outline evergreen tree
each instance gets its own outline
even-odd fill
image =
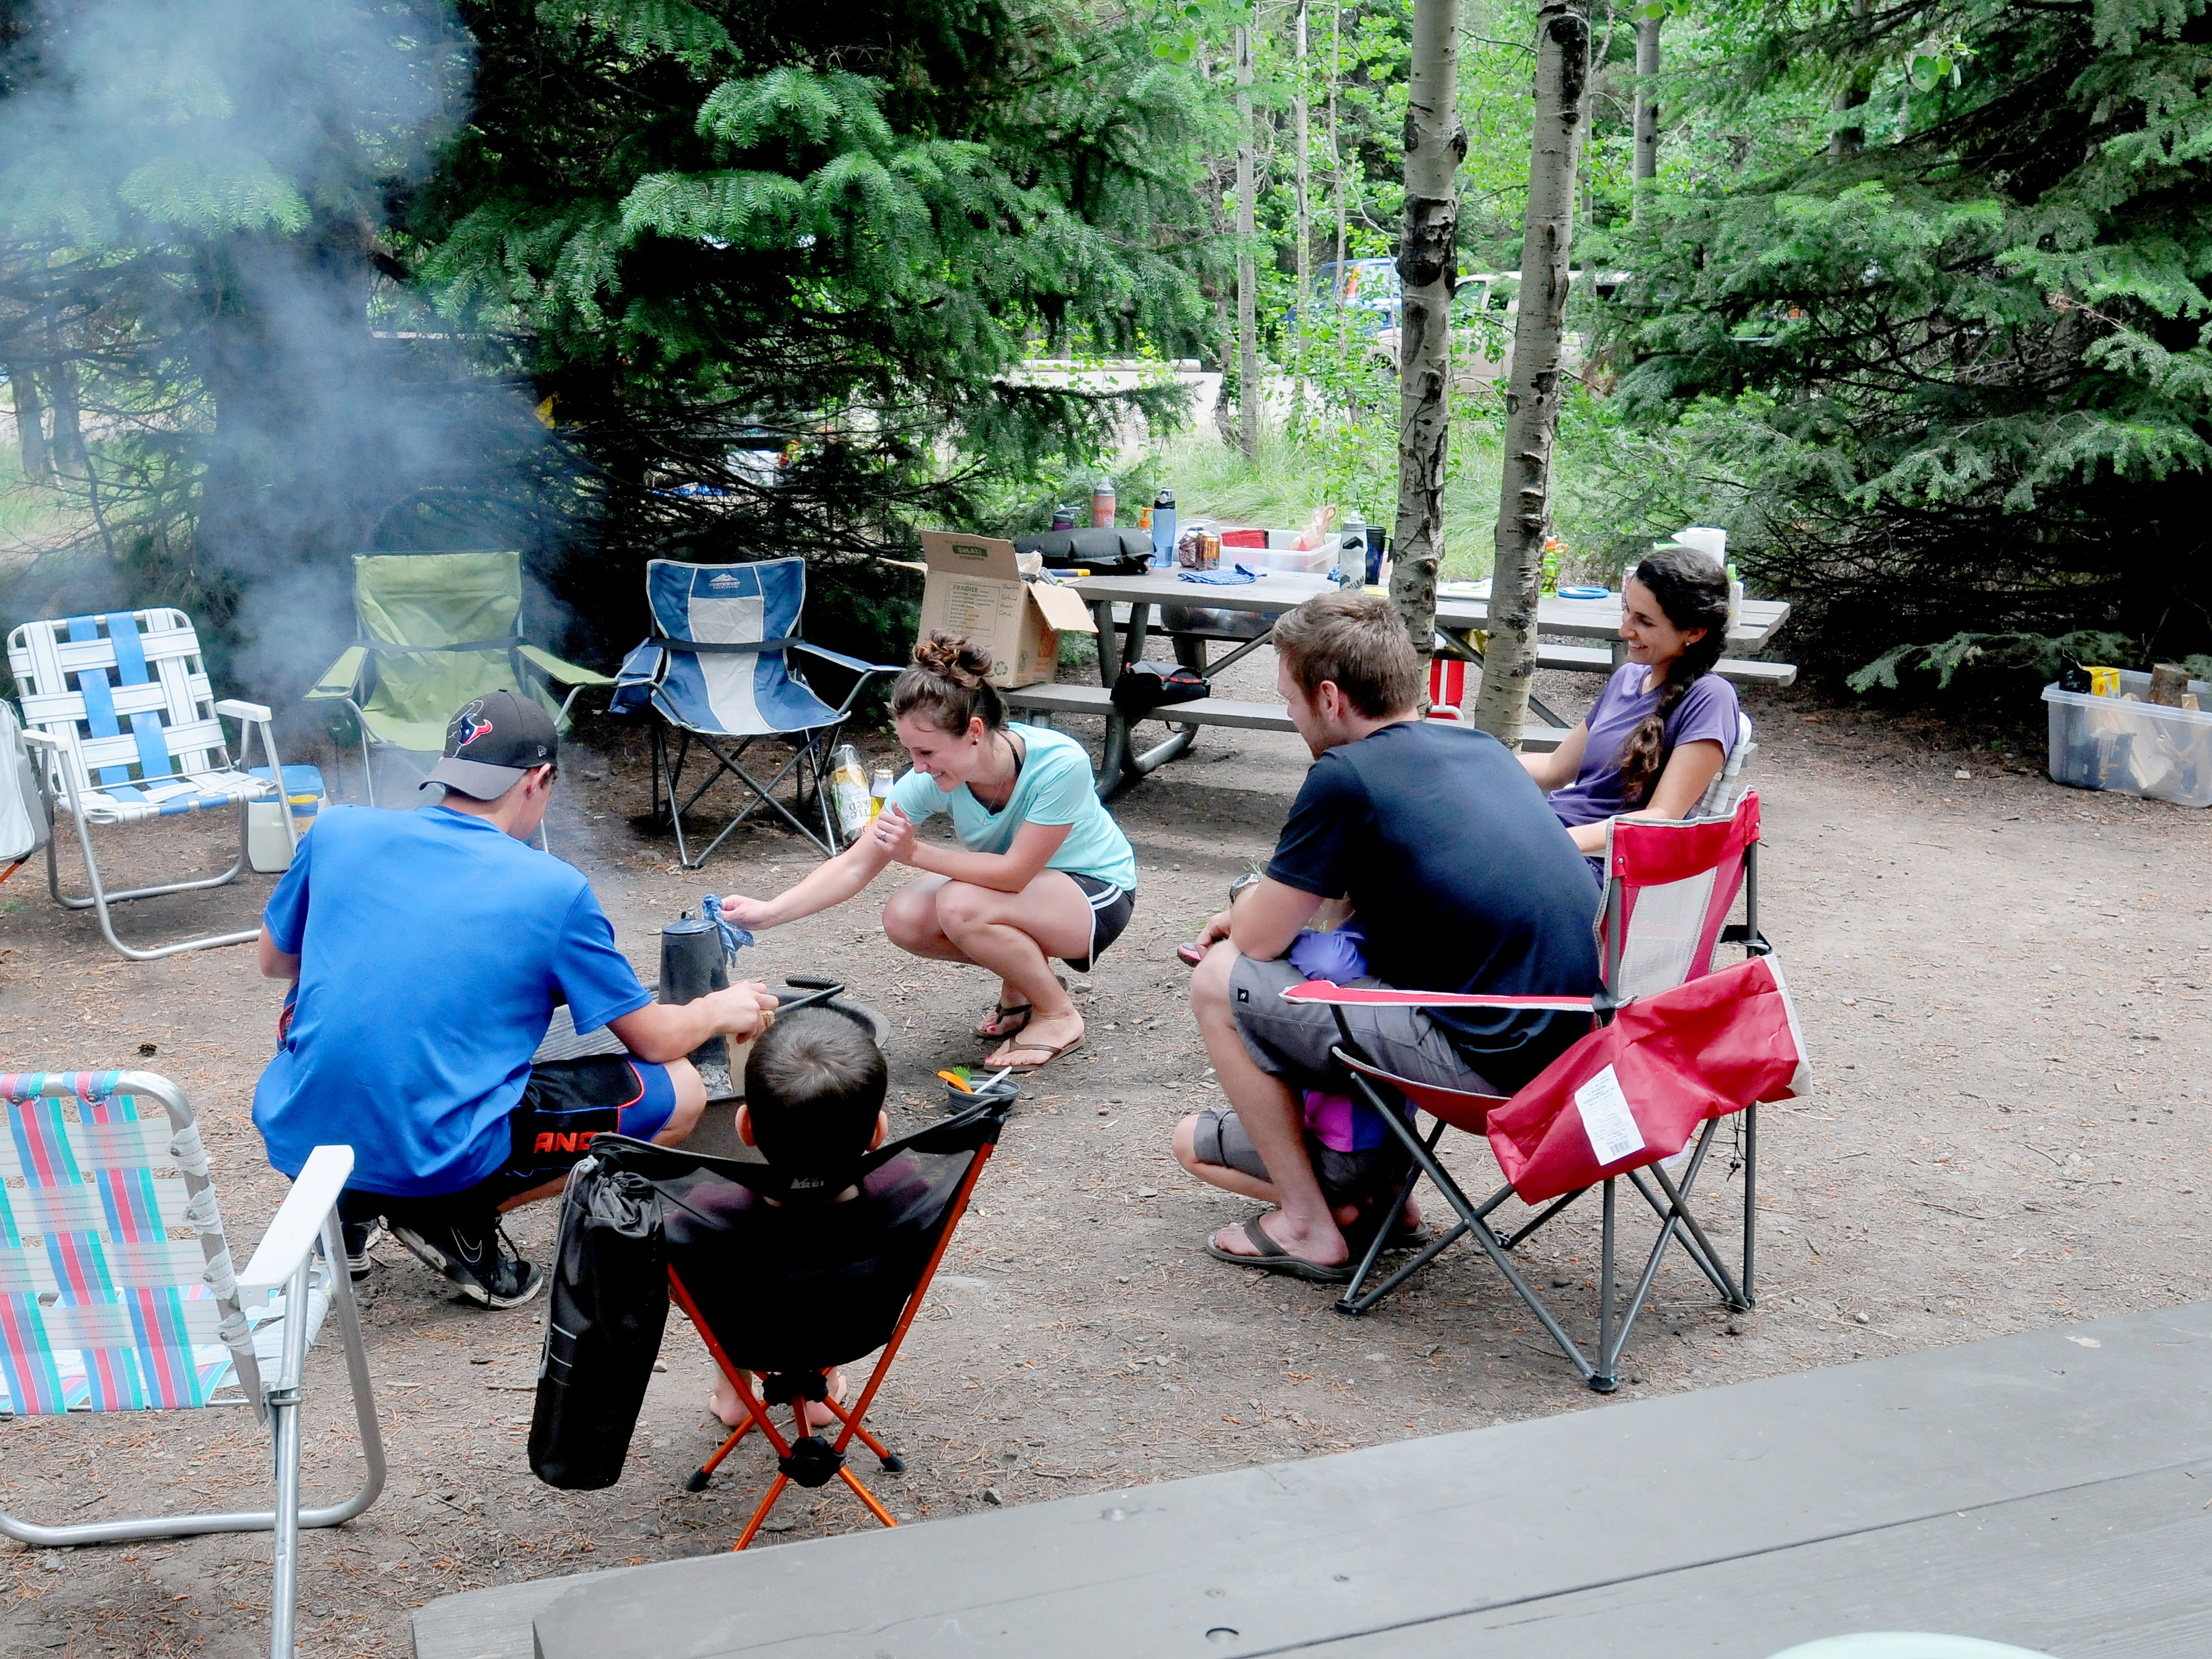
[[[1156,53],[1146,20],[1052,0],[878,0],[838,9],[782,0],[498,0],[460,8],[480,47],[474,114],[410,219],[422,283],[551,398],[547,415],[587,459],[594,581],[653,552],[751,557],[796,551],[849,571],[848,594],[883,589],[858,557],[905,542],[914,524],[969,520],[988,487],[1047,457],[1085,458],[1125,401],[1024,378],[1017,365],[1042,343],[1115,352],[1193,348],[1206,319],[1194,276],[1211,230],[1194,185],[1208,113],[1193,76]],[[1157,411],[1174,395],[1165,385],[1136,399]]]
[[[1678,476],[1705,481],[1697,508],[1729,526],[1745,566],[1800,600],[1819,654],[1842,666],[1966,630],[2018,653],[2039,636],[2094,627],[2121,629],[2146,658],[2212,647],[2204,473],[2212,461],[2212,26],[2201,1],[1911,0],[1891,6],[1799,9],[1779,26],[1749,7],[1707,25],[1741,50],[1735,74],[1707,59],[1705,109],[1765,102],[1795,153],[1708,161],[1703,173],[1662,167],[1662,192],[1611,255],[1636,271],[1614,322],[1624,404],[1641,420],[1667,424]],[[1798,119],[1816,99],[1832,112],[1809,127]],[[1954,639],[1942,661],[1954,664],[1975,641]]]

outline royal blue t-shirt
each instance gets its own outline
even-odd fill
[[[1589,995],[1600,976],[1591,927],[1598,897],[1585,862],[1525,769],[1495,738],[1432,720],[1398,721],[1327,751],[1310,767],[1266,872],[1271,878],[1318,897],[1349,896],[1362,931],[1369,974],[1397,988],[1506,995]],[[1589,1015],[1437,1008],[1430,1016],[1469,1065],[1493,1085],[1520,1089],[1590,1027]]]
[[[265,908],[263,920],[276,948],[301,957],[298,996],[288,1037],[258,1082],[252,1115],[276,1170],[295,1177],[317,1144],[354,1146],[353,1188],[400,1196],[433,1196],[462,1190],[492,1174],[511,1150],[507,1115],[520,1098],[556,1003],[566,1000],[579,1032],[592,1030],[650,1002],[583,874],[485,821],[437,805],[406,811],[337,805],[319,817]]]

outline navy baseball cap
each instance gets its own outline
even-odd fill
[[[557,763],[558,735],[550,715],[535,702],[505,690],[471,701],[449,722],[443,755],[420,787],[438,783],[482,801],[496,799],[519,781],[531,767]]]

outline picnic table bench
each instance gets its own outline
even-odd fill
[[[1157,611],[1212,612],[1213,617],[1181,615],[1158,629],[1175,641],[1177,658],[1202,672],[1218,673],[1269,640],[1273,617],[1331,588],[1329,577],[1270,572],[1249,583],[1224,586],[1184,582],[1176,570],[1159,570],[1133,576],[1077,578],[1067,584],[1090,605],[1098,629],[1098,687],[1045,683],[1007,692],[1010,708],[1043,718],[1079,714],[1104,718],[1107,733],[1096,787],[1104,799],[1189,750],[1202,726],[1294,732],[1287,711],[1279,705],[1212,697],[1165,707],[1133,719],[1112,705],[1109,691],[1124,662],[1142,659]],[[1539,607],[1539,632],[1573,639],[1612,639],[1613,647],[1540,642],[1538,666],[1608,674],[1616,665],[1621,601],[1612,595],[1605,600],[1544,599]],[[1486,581],[1443,585],[1437,600],[1437,626],[1443,650],[1480,663],[1489,611]],[[1729,635],[1730,647],[1749,653],[1761,648],[1790,613],[1785,602],[1746,600]],[[1557,749],[1576,726],[1532,698],[1522,746],[1540,753]],[[1796,679],[1793,665],[1755,662],[1747,657],[1723,659],[1718,671],[1737,681],[1785,687]],[[1170,725],[1172,735],[1147,750],[1136,749],[1133,728],[1139,719]],[[1213,641],[1232,642],[1235,648],[1209,664],[1206,647]],[[1246,614],[1252,623],[1224,627],[1218,617],[1224,611]]]
[[[1304,1654],[1396,1659],[1526,1659],[1528,1655],[1634,1655],[1638,1659],[1764,1659],[1798,1643],[1851,1632],[1916,1630],[1968,1633],[2057,1655],[2196,1659],[2212,1647],[2204,1566],[2212,1553],[2212,1304],[2197,1303],[1684,1393],[1637,1398],[1492,1427],[873,1531],[447,1595],[415,1614],[415,1659],[813,1659],[1171,1655]]]

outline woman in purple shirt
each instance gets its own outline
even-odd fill
[[[1725,641],[1729,586],[1723,568],[1702,550],[1674,545],[1656,550],[1626,583],[1620,632],[1630,660],[1614,672],[1589,716],[1549,755],[1523,752],[1521,758],[1578,848],[1589,855],[1604,850],[1607,821],[1618,816],[1677,820],[1690,815],[1723,765],[1739,730],[1735,688],[1712,671]]]

